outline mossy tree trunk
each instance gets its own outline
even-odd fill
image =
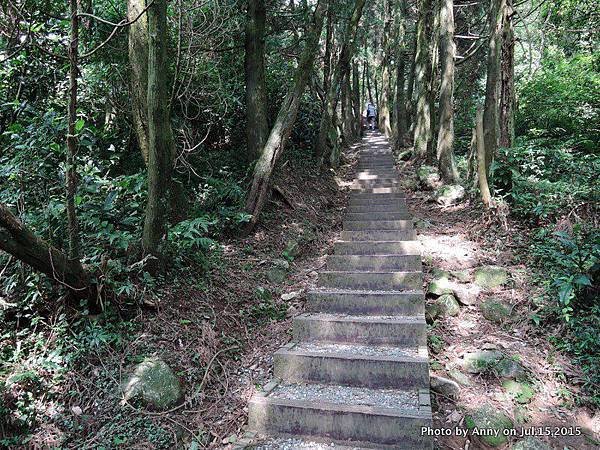
[[[405,86],[406,82],[405,71],[407,53],[406,50],[406,21],[407,11],[406,0],[401,0],[400,5],[400,17],[398,20],[398,40],[397,44],[398,50],[396,68],[396,91],[395,108],[396,130],[396,143],[397,147],[402,147],[406,145],[406,136],[408,127],[407,118],[407,107]]]
[[[352,97],[354,111],[354,115],[353,130],[354,139],[360,138],[362,133],[361,114],[361,100],[360,89],[359,70],[358,63],[354,61],[352,68],[352,81],[353,85],[352,90]]]
[[[514,72],[514,53],[515,39],[512,19],[514,12],[512,5],[512,0],[506,0],[506,6],[503,19],[502,43],[501,58],[500,105],[499,130],[499,143],[500,147],[508,148],[512,147],[514,138],[514,115],[515,95]]]
[[[77,190],[77,170],[76,159],[78,148],[77,110],[78,94],[78,84],[77,80],[79,71],[78,64],[79,28],[78,0],[69,0],[71,20],[68,57],[69,61],[69,89],[68,112],[68,125],[66,141],[67,145],[66,172],[65,174],[66,180],[66,200],[67,228],[69,247],[68,254],[71,259],[78,260],[80,256],[79,225],[78,223],[75,199]]]
[[[302,94],[307,84],[317,51],[324,20],[326,6],[328,2],[324,0],[319,0],[314,13],[312,26],[307,35],[305,47],[302,53],[295,75],[293,84],[283,101],[281,105],[276,119],[270,131],[267,141],[255,166],[252,184],[246,203],[246,211],[252,215],[247,231],[251,230],[257,223],[267,197],[269,185],[273,170],[288,138],[296,118]]]
[[[148,50],[149,42],[147,14],[143,12],[147,5],[145,0],[128,0],[127,4],[128,10],[128,20],[132,22],[128,29],[128,51],[130,68],[131,86],[131,96],[132,116],[134,128],[138,144],[145,164],[148,164],[148,117],[147,113],[148,107],[147,103],[148,81]]]
[[[144,252],[157,258],[149,266],[153,271],[158,267],[157,260],[161,260],[163,245],[167,239],[167,226],[170,213],[170,205],[169,201],[174,144],[170,120],[168,84],[168,62],[166,57],[168,44],[166,6],[166,0],[155,0],[148,10],[149,45],[148,50],[148,89],[147,93],[148,115],[148,141],[149,145],[148,162],[148,196],[142,241]]]
[[[506,5],[506,0],[491,0],[489,18],[490,30],[488,50],[486,62],[487,71],[485,97],[483,121],[483,127],[486,158],[486,173],[488,172],[492,161],[496,154],[497,148],[498,106],[498,97],[500,72],[502,34],[502,25],[504,13]]]
[[[265,33],[266,9],[264,0],[249,0],[245,34],[245,55],[246,109],[247,125],[246,129],[247,141],[247,160],[251,162],[257,159],[268,137],[267,105],[265,79]]]
[[[382,51],[383,53],[381,62],[382,74],[382,89],[379,107],[379,127],[386,137],[391,137],[392,132],[391,125],[390,103],[391,97],[391,86],[390,65],[393,39],[391,39],[392,15],[393,0],[384,0],[383,5],[383,22]]]
[[[439,128],[437,144],[437,159],[441,177],[446,183],[455,183],[459,179],[454,157],[454,73],[455,69],[454,62],[456,50],[454,39],[454,25],[453,0],[442,0],[440,15],[440,49],[442,62],[439,111]]]
[[[415,61],[415,80],[417,93],[414,132],[414,156],[421,160],[427,159],[432,140],[431,115],[432,64],[431,53],[431,37],[433,26],[433,8],[431,0],[419,0],[418,4],[419,16],[417,24],[417,38]]]
[[[54,247],[37,236],[20,222],[4,204],[0,203],[0,250],[4,251],[38,271],[42,272],[69,289],[77,298],[85,298],[93,295],[90,275],[83,267],[78,259],[73,259],[60,250]]]

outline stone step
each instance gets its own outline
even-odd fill
[[[426,347],[403,347],[352,345],[345,344],[300,342],[288,344],[274,354],[274,376],[289,382],[304,382],[385,389],[429,388],[429,366]]]
[[[390,171],[362,171],[356,175],[355,179],[360,180],[370,180],[385,179],[389,179],[398,180],[398,174],[394,172]]]
[[[354,220],[360,221],[369,220],[373,221],[378,220],[386,221],[401,220],[407,220],[411,218],[411,216],[407,210],[402,212],[349,212],[345,214],[345,219],[349,221]]]
[[[395,186],[389,187],[367,187],[353,184],[350,188],[352,192],[356,192],[372,194],[399,194],[404,192],[400,187]]]
[[[264,391],[255,395],[249,402],[249,429],[262,433],[321,437],[341,441],[352,441],[359,445],[368,442],[367,447],[382,449],[423,450],[432,448],[432,439],[421,433],[422,427],[432,427],[430,399],[428,391],[377,390],[373,389],[307,384],[280,383],[266,386]]]
[[[293,336],[296,341],[313,341],[347,343],[355,343],[381,345],[422,346],[427,344],[426,324],[424,316],[352,316],[344,314],[308,313],[295,317],[293,321]]]
[[[291,437],[281,437],[255,440],[251,446],[234,446],[232,450],[320,450],[369,450],[369,447],[356,446],[349,442],[332,442],[328,439],[325,443],[322,439]]]
[[[394,220],[390,221],[376,220],[365,220],[361,221],[355,220],[345,220],[343,223],[343,227],[344,231],[359,231],[370,230],[368,231],[377,230],[413,230],[413,224],[412,220]]]
[[[387,161],[379,161],[365,162],[361,162],[357,164],[356,169],[358,171],[375,169],[382,170],[395,170],[395,164],[393,160]]]
[[[363,271],[414,271],[421,270],[421,257],[418,255],[330,255],[327,257],[326,268],[330,271],[350,270]]]
[[[383,212],[392,213],[407,213],[407,207],[405,203],[397,202],[396,203],[386,204],[372,204],[354,205],[348,206],[347,211],[349,214],[356,213],[385,213]]]
[[[357,192],[351,192],[349,198],[350,200],[355,199],[378,201],[381,200],[402,199],[406,200],[406,194],[402,192],[392,193],[379,193]]]
[[[368,187],[381,187],[396,186],[400,184],[400,181],[395,177],[393,178],[382,178],[363,180],[360,179],[353,182],[353,185]]]
[[[350,197],[348,201],[348,206],[352,207],[355,206],[375,206],[394,205],[407,206],[406,198],[402,197],[394,198],[395,197],[369,198],[362,198]]]
[[[408,316],[415,315],[419,316],[424,314],[424,291],[355,291],[338,289],[339,290],[310,290],[307,295],[307,310],[313,312],[362,315],[392,315]]]
[[[341,240],[346,241],[395,241],[416,240],[416,233],[414,229],[409,229],[407,230],[379,230],[357,231],[342,231],[340,237]]]
[[[416,272],[352,272],[330,271],[324,271],[319,273],[318,282],[318,286],[328,288],[338,288],[354,290],[391,290],[422,289],[422,272]]]
[[[338,241],[334,243],[334,255],[421,255],[422,247],[420,241]]]

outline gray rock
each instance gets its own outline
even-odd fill
[[[535,392],[530,384],[526,382],[519,382],[512,380],[505,380],[502,384],[503,387],[510,396],[514,398],[517,403],[524,404],[529,403],[534,396]]]
[[[131,399],[138,398],[145,404],[157,410],[164,410],[176,404],[182,398],[182,389],[178,379],[167,363],[160,359],[152,357],[153,358],[147,358],[136,366],[133,372],[122,387],[124,400],[128,401]]]
[[[441,314],[448,316],[455,316],[459,314],[460,310],[460,306],[455,298],[452,294],[443,294],[436,300],[436,304],[440,307]]]
[[[291,239],[293,240],[288,241],[285,248],[282,253],[282,256],[288,260],[292,260],[298,255],[299,251],[299,243],[295,240]]]
[[[430,302],[432,303],[427,303],[425,306],[425,311],[426,321],[431,324],[432,323],[438,318],[442,315],[442,313],[441,306],[435,302]]]
[[[495,323],[501,323],[505,321],[510,317],[511,311],[511,307],[504,302],[498,299],[493,298],[489,298],[484,301],[480,306],[481,311],[484,317],[489,320]]]
[[[428,285],[427,292],[431,294],[439,296],[445,294],[452,294],[453,290],[451,285],[448,279],[444,277],[440,277],[432,279]]]
[[[420,183],[424,188],[433,190],[439,185],[440,181],[440,177],[438,171],[436,167],[426,165],[422,165],[416,170],[417,177]]]
[[[483,266],[476,269],[474,275],[475,283],[481,287],[485,289],[491,289],[505,285],[508,281],[508,272],[505,268],[497,266]]]
[[[476,303],[479,295],[481,292],[481,288],[476,285],[472,284],[463,285],[454,283],[452,286],[453,291],[458,300],[459,303],[467,306],[472,305]]]
[[[459,384],[463,386],[470,386],[471,382],[468,376],[462,373],[459,369],[454,369],[447,371],[451,378],[452,378]]]
[[[444,206],[449,206],[457,203],[464,198],[465,194],[465,189],[460,185],[454,184],[456,185],[446,185],[441,187],[435,192],[434,197],[437,203]]]
[[[278,284],[282,283],[286,278],[287,274],[287,270],[284,269],[279,267],[274,267],[267,272],[267,278],[271,283]]]
[[[504,356],[502,352],[497,350],[481,350],[483,351],[469,352],[464,354],[461,366],[470,373],[481,373],[489,370],[493,370],[498,363]]]
[[[444,396],[449,397],[457,397],[460,392],[460,387],[455,381],[442,377],[434,375],[430,375],[430,385],[432,390]]]
[[[512,446],[512,450],[553,450],[550,446],[538,439],[531,436],[519,441]]]
[[[486,444],[493,447],[498,447],[508,443],[508,438],[504,434],[504,430],[511,429],[513,425],[512,421],[495,407],[490,405],[485,405],[476,409],[465,417],[465,423],[468,429],[474,434],[475,430],[482,432],[493,430],[497,431],[497,436],[494,434],[488,435],[478,434],[477,437]]]
[[[499,377],[506,378],[522,379],[525,375],[525,370],[521,364],[517,361],[511,358],[504,358],[498,362],[494,369],[496,373]]]
[[[283,259],[275,259],[272,264],[275,267],[287,270],[290,268],[290,264],[287,260]]]

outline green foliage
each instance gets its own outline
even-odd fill
[[[570,139],[573,148],[591,152],[598,148],[600,140],[600,73],[598,57],[587,54],[578,54],[568,58],[561,55],[558,51],[545,57],[543,66],[535,76],[521,85],[519,91],[519,106],[517,118],[517,133],[541,137],[557,137]]]

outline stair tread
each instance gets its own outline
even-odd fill
[[[303,450],[307,449],[314,450],[369,450],[364,447],[356,446],[349,442],[346,442],[342,444],[337,444],[329,442],[325,443],[316,441],[309,438],[303,439],[296,437],[282,437],[278,438],[272,438],[265,440],[261,440],[252,445],[252,450]]]
[[[307,404],[312,403],[321,408],[341,406],[365,409],[377,408],[379,410],[404,411],[408,410],[413,413],[419,413],[419,392],[416,388],[412,390],[392,389],[376,389],[361,387],[307,383],[293,383],[281,382],[267,395],[267,399],[300,402]]]
[[[373,345],[321,342],[312,342],[302,341],[290,345],[281,351],[291,353],[304,353],[314,355],[337,357],[344,356],[356,358],[370,358],[374,357],[390,359],[406,358],[417,359],[427,361],[427,348],[423,346],[403,346],[381,345]]]
[[[325,287],[321,288],[316,288],[311,289],[306,293],[311,294],[344,294],[367,295],[381,295],[381,296],[410,294],[423,294],[423,290],[418,289],[390,290],[373,290],[330,288]]]

